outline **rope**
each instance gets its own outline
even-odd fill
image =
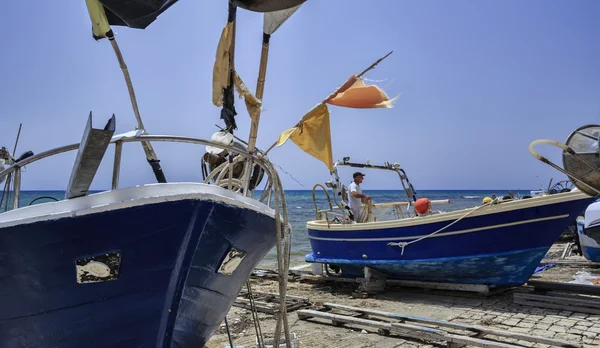
[[[286,295],[289,267],[291,246],[290,233],[288,226],[288,211],[283,188],[281,181],[272,163],[262,155],[261,158],[271,174],[274,191],[274,203],[276,226],[276,235],[277,241],[276,246],[277,250],[278,276],[279,283],[280,305],[277,317],[277,321],[275,330],[274,347],[279,347],[281,331],[281,326],[283,326],[284,333],[286,341],[286,347],[291,348],[291,344],[287,314],[286,301]],[[281,214],[284,218],[281,222]]]
[[[443,231],[449,227],[455,224],[468,216],[481,209],[489,206],[497,202],[499,198],[495,198],[494,200],[481,206],[474,209],[468,212],[456,220],[432,233],[428,235],[423,236],[419,238],[409,242],[391,242],[386,245],[391,246],[397,246],[402,248],[401,252],[401,256],[403,256],[405,248],[409,245],[431,237],[432,236]]]
[[[260,323],[258,316],[258,311],[257,311],[255,302],[253,294],[251,289],[251,285],[249,280],[247,280],[246,283],[247,288],[251,307],[251,311],[254,325],[258,343],[258,347],[260,348],[264,348],[264,341],[261,328]]]
[[[287,285],[291,251],[291,237],[288,220],[288,210],[282,183],[274,164],[269,161],[264,155],[259,155],[255,161],[261,162],[270,174],[270,179],[267,183],[268,190],[273,190],[274,196],[274,206],[276,229],[276,242],[280,303],[275,330],[274,339],[274,347],[279,347],[282,325],[284,333],[287,348],[291,348],[291,342],[287,315],[286,300]],[[229,187],[243,185],[242,181],[237,179],[232,179],[232,170],[234,165],[238,162],[246,160],[243,156],[237,156],[232,160],[230,159],[217,167],[208,175],[204,182],[209,183],[216,175],[215,184],[220,186],[225,185]],[[262,333],[260,330],[260,326],[256,326],[257,332],[262,342]],[[252,318],[258,322],[258,314]],[[251,292],[249,283],[247,283],[249,293]],[[230,174],[228,178],[224,178],[227,173]]]
[[[231,348],[235,347],[233,345],[232,338],[230,333],[229,324],[228,326],[227,316],[225,316],[225,319],[224,319],[226,327],[228,337],[230,345]]]

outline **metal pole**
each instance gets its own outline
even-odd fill
[[[10,198],[10,189],[12,174],[9,174],[6,180],[5,186],[0,199],[0,209],[4,198],[5,192],[7,196],[7,200],[5,206],[5,211],[9,210],[8,209],[8,205]],[[14,161],[14,159],[22,127],[22,123],[20,123],[12,155]],[[15,191],[13,195],[13,201],[16,199],[17,203],[19,198],[17,197],[16,186],[16,182],[17,178],[16,177],[17,174],[15,170]],[[20,171],[19,174],[19,181],[18,183],[20,188]],[[13,204],[13,210],[15,208],[14,202]],[[11,154],[9,154],[9,159],[10,161]],[[18,208],[18,203],[17,206]]]
[[[17,167],[14,172],[14,181],[13,188],[14,186],[13,199],[13,209],[15,209],[19,208],[20,191],[21,179],[21,171],[20,167]]]
[[[114,163],[113,167],[112,186],[112,190],[114,190],[118,188],[120,172],[121,157],[122,151],[123,141],[119,141],[115,143],[115,148]]]
[[[5,194],[6,192],[6,199],[4,212],[8,211],[8,206],[10,199],[10,187],[13,174],[14,173],[9,173],[6,179],[4,190],[2,195],[2,199],[0,201],[0,210],[2,206],[1,205],[4,199]]]
[[[13,156],[16,156],[16,151],[20,135],[22,126],[22,123],[20,123],[17,136],[15,143],[15,145],[13,151]]]
[[[107,36],[112,46],[117,58],[125,79],[128,89],[134,113],[139,129],[146,131],[141,118],[132,82],[125,62],[122,54],[114,36]],[[142,146],[146,155],[147,160],[152,168],[156,178],[159,183],[165,183],[167,182],[155,152],[150,142],[142,142]]]

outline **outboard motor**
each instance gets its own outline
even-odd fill
[[[230,153],[225,149],[214,146],[206,146],[206,152],[203,156],[202,162],[202,167],[204,179],[222,164],[229,160]],[[245,146],[239,142],[235,142],[232,133],[221,131],[213,134],[211,139],[214,143],[221,144],[242,150],[246,150]],[[264,170],[257,164],[255,164],[250,178],[249,189],[252,190],[258,186],[262,180],[264,175]],[[241,161],[234,164],[232,172],[232,179],[243,180],[245,162]],[[229,177],[229,170],[228,170],[224,177],[225,182]],[[232,161],[240,154],[233,154]],[[214,184],[216,176],[211,180]],[[207,163],[208,168],[205,167]]]

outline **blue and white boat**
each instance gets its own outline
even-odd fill
[[[397,165],[376,166],[345,161],[336,163],[332,180],[326,184],[334,190],[334,200],[341,209],[318,211],[319,219],[307,222],[307,226],[312,252],[305,257],[306,262],[328,264],[341,269],[341,276],[362,277],[364,266],[383,273],[388,279],[393,279],[472,284],[483,284],[493,287],[513,286],[525,283],[561,233],[594,198],[578,190],[524,199],[502,201],[498,199],[478,207],[450,212],[427,211],[422,214],[414,213],[410,209],[418,199],[404,171]],[[343,166],[398,172],[408,201],[375,205],[371,201],[362,207],[368,216],[360,224],[349,220],[345,207],[345,189],[338,179],[337,168]],[[393,220],[381,220],[375,212],[382,209],[394,209],[396,215]]]
[[[227,129],[209,141],[195,138],[166,135],[148,135],[142,124],[129,75],[109,24],[144,29],[177,0],[141,0],[135,1],[87,0],[95,39],[108,38],[114,49],[126,79],[139,127],[136,131],[115,135],[116,119],[114,114],[103,128],[93,128],[91,112],[81,142],[14,159],[14,153],[3,160],[0,170],[0,182],[5,182],[4,207],[0,213],[0,347],[21,348],[46,347],[76,348],[83,347],[150,347],[195,348],[203,346],[223,321],[235,298],[257,264],[274,246],[289,243],[289,225],[276,204],[271,204],[274,195],[283,195],[277,173],[265,157],[233,140],[233,88],[233,69],[229,69],[228,85],[223,90],[223,113]],[[20,204],[23,168],[43,159],[71,151],[77,153],[64,199],[27,206]],[[152,146],[159,142],[206,146],[205,151],[198,149],[196,159],[202,159],[202,182],[168,182]],[[141,143],[158,183],[142,183],[134,187],[119,187],[122,147],[129,142]],[[300,5],[305,0],[231,0],[222,4],[229,7],[228,26],[233,26],[236,6],[263,13]],[[112,181],[106,183],[111,189],[90,195],[89,188],[103,159],[113,162]],[[252,197],[262,180],[264,185],[260,197]],[[107,159],[106,152],[114,144],[114,159]]]
[[[587,259],[594,262],[600,262],[600,199],[587,207],[584,215],[577,218],[577,226],[578,242],[583,256]]]
[[[116,189],[81,197],[19,208],[0,214],[0,280],[0,347],[201,347],[224,318],[236,296],[255,266],[274,245],[276,240],[274,211],[266,205],[221,187],[200,183],[166,183]]]
[[[570,134],[565,144],[552,140],[543,139],[532,142],[529,149],[533,156],[566,174],[576,187],[570,191],[514,200],[492,199],[478,207],[448,212],[435,212],[427,198],[418,199],[405,171],[397,164],[386,163],[382,166],[349,162],[349,157],[335,164],[331,180],[325,185],[333,190],[334,207],[328,193],[329,209],[323,210],[316,209],[317,219],[306,223],[312,251],[305,258],[306,262],[331,265],[341,272],[341,277],[362,277],[365,267],[378,271],[390,279],[466,284],[484,284],[491,288],[517,286],[526,283],[551,246],[584,209],[600,195],[600,154],[598,144],[600,125],[588,125],[579,128]],[[406,196],[406,201],[380,204],[365,201],[360,216],[351,218],[348,207],[346,188],[340,181],[337,171],[342,166],[392,171],[398,175]],[[533,147],[539,144],[555,145],[563,150],[563,169],[537,153]],[[588,225],[586,216],[586,234],[600,242],[594,226],[598,225],[600,232],[600,219]],[[395,218],[382,221],[380,211],[393,210]]]

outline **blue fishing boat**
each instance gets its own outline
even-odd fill
[[[288,252],[290,228],[285,213],[276,202],[285,202],[280,180],[272,164],[252,146],[234,140],[233,81],[241,81],[231,68],[233,60],[217,61],[214,80],[221,81],[219,74],[224,72],[226,82],[213,90],[213,100],[222,107],[221,114],[227,126],[210,140],[170,135],[149,135],[142,124],[130,76],[110,26],[118,25],[144,29],[177,0],[140,0],[136,1],[86,0],[95,39],[108,38],[116,54],[126,80],[138,126],[135,131],[115,135],[116,117],[112,116],[104,127],[94,128],[90,112],[81,142],[38,153],[27,152],[18,158],[3,148],[0,170],[0,181],[5,186],[0,203],[0,347],[22,348],[45,347],[159,347],[196,348],[204,345],[224,319],[238,293],[259,261],[276,245],[280,261]],[[43,159],[73,151],[76,155],[64,198],[45,203],[23,206],[21,200],[21,182],[24,167]],[[152,145],[159,142],[203,146],[195,158],[202,159],[202,182],[168,182]],[[261,1],[235,0],[222,3],[229,8],[228,21],[217,50],[229,49],[233,58],[233,44],[226,46],[222,42],[234,41],[236,4],[248,10],[265,13],[265,23],[275,30],[304,0]],[[141,183],[133,187],[120,187],[122,147],[128,143],[140,143],[158,183]],[[111,189],[91,194],[88,190],[109,147],[114,147],[112,181],[107,183]],[[237,88],[250,106],[260,107],[260,100],[241,83]],[[266,67],[266,56],[261,58],[262,84]],[[257,122],[259,116],[253,108],[252,120]],[[253,197],[262,182],[262,194]]]
[[[274,245],[276,240],[274,211],[262,203],[217,186],[199,183],[165,183],[117,189],[76,198],[24,207],[0,214],[1,295],[0,345],[4,347],[32,347],[49,346],[72,347],[197,347],[203,345],[222,321],[242,286],[255,266]]]
[[[562,233],[595,198],[598,185],[592,180],[580,182],[578,175],[572,176],[574,172],[581,172],[581,166],[566,165],[570,170],[569,175],[577,187],[569,192],[546,194],[524,199],[498,198],[484,200],[482,205],[467,209],[448,212],[435,211],[432,207],[441,202],[430,201],[426,198],[418,198],[404,170],[397,164],[386,163],[381,166],[362,163],[351,163],[348,157],[335,163],[331,181],[325,183],[333,192],[331,198],[325,186],[316,185],[313,191],[319,186],[326,191],[329,202],[329,209],[319,210],[315,200],[316,220],[307,222],[307,228],[312,252],[304,257],[307,262],[326,264],[338,272],[340,277],[363,277],[365,267],[378,271],[389,279],[465,284],[484,284],[491,288],[515,286],[525,284],[549,249]],[[394,172],[399,176],[407,200],[394,203],[375,204],[370,200],[363,203],[360,213],[356,214],[349,208],[347,188],[340,181],[337,170],[341,167],[382,170]],[[585,149],[580,153],[563,148],[567,156],[585,155],[590,152]],[[597,169],[584,168],[588,178]],[[567,163],[574,163],[575,159],[569,158]]]

